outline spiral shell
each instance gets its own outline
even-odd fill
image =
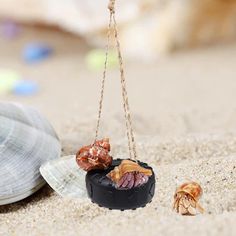
[[[101,140],[97,141],[92,145],[86,146],[81,148],[76,155],[76,159],[77,163],[83,170],[88,171],[92,170],[93,169],[105,169],[109,166],[110,166],[112,162],[112,158],[109,154],[110,148],[109,139],[106,138]]]
[[[120,182],[124,176],[126,176],[127,173],[138,173],[142,174],[146,176],[150,176],[152,175],[152,171],[149,169],[144,168],[139,165],[138,163],[128,160],[123,160],[119,166],[115,167],[112,171],[108,173],[107,177],[109,178],[115,183],[119,185],[120,185]],[[127,175],[128,178],[131,175]],[[133,185],[132,186],[133,188]]]
[[[0,205],[7,204],[21,200],[32,194],[42,187],[46,183],[40,174],[39,169],[44,162],[58,158],[60,156],[61,146],[57,136],[54,130],[47,120],[37,111],[33,108],[15,103],[7,103],[1,102],[0,105]]]

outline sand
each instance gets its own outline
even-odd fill
[[[223,46],[192,50],[175,54],[151,63],[145,63],[139,60],[126,62],[127,81],[137,140],[139,158],[153,166],[156,173],[156,191],[153,201],[144,208],[133,211],[111,211],[90,203],[89,199],[62,199],[47,185],[36,194],[18,203],[0,207],[0,235],[98,235],[180,235],[235,235],[236,199],[236,105],[235,60],[236,45]],[[84,62],[84,58],[87,48],[82,41],[70,35],[43,29],[38,32],[27,27],[20,38],[10,43],[0,39],[0,66],[17,70],[27,77],[36,79],[41,87],[40,93],[32,97],[16,97],[12,95],[0,95],[0,100],[12,100],[35,106],[45,114],[58,132],[63,144],[63,155],[73,154],[81,144],[85,144],[93,139],[96,118],[99,81],[101,72],[89,71]],[[106,98],[101,135],[111,137],[113,155],[127,157],[127,146],[125,136],[118,73],[111,70],[106,88]],[[200,201],[205,210],[205,214],[192,217],[181,216],[172,211],[173,195],[177,186],[187,180],[197,180],[202,186],[204,193]],[[20,50],[25,43],[36,39],[45,41],[54,45],[56,52],[54,58],[37,65],[25,65],[19,58]]]

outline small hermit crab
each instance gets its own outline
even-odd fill
[[[107,174],[107,177],[111,179],[115,184],[116,188],[120,189],[125,188],[130,189],[134,187],[140,186],[148,182],[149,177],[153,174],[151,170],[143,167],[141,166],[137,163],[133,161],[129,160],[123,160],[119,166],[115,167],[112,171]]]
[[[176,212],[181,214],[182,215],[196,215],[198,210],[201,214],[202,212],[203,214],[204,210],[198,202],[203,192],[202,188],[201,187],[198,183],[194,182],[187,182],[189,183],[185,183],[179,187],[177,189],[174,196],[174,203],[173,208]]]
[[[88,171],[95,169],[104,169],[108,168],[111,164],[112,162],[112,158],[109,154],[110,150],[110,145],[108,137],[94,142],[94,144],[82,147],[77,153],[76,155],[76,159],[77,163],[83,170]]]

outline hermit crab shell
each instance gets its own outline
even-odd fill
[[[144,168],[142,167],[137,163],[130,160],[123,160],[120,165],[116,167],[107,175],[110,179],[116,183],[127,173],[133,172],[137,172],[142,173],[148,176],[150,176],[152,175],[152,171],[149,169]]]
[[[86,172],[79,168],[76,162],[74,154],[70,156],[62,157],[62,158],[55,160],[50,161],[41,166],[40,171],[42,175],[47,182],[60,196],[64,197],[83,198],[87,196],[86,188],[85,183],[85,178]]]
[[[27,197],[35,192],[43,186],[45,182],[41,176],[39,170],[40,166],[45,162],[59,157],[61,149],[60,143],[54,130],[47,120],[35,110],[29,107],[14,103],[0,103],[0,205],[7,204],[21,200]]]
[[[196,200],[196,201],[199,200],[202,195],[203,191],[201,187],[198,183],[194,182],[188,182],[190,183],[185,183],[180,186],[176,191],[176,193],[184,192],[184,193],[188,194]]]

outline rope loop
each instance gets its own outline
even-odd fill
[[[101,91],[99,105],[99,109],[96,130],[95,139],[94,143],[96,142],[100,125],[101,116],[104,97],[105,83],[105,82],[107,71],[108,55],[110,43],[112,23],[113,23],[115,40],[116,42],[116,47],[119,61],[120,77],[122,91],[123,105],[125,117],[126,131],[127,136],[128,140],[128,145],[130,157],[130,159],[135,159],[133,160],[137,161],[137,156],[136,147],[133,130],[129,104],[125,78],[124,67],[123,59],[122,57],[119,39],[118,34],[118,29],[116,20],[115,15],[115,0],[109,0],[108,8],[110,11],[110,19],[108,27],[107,37],[107,41],[105,59],[103,75],[102,80]]]

